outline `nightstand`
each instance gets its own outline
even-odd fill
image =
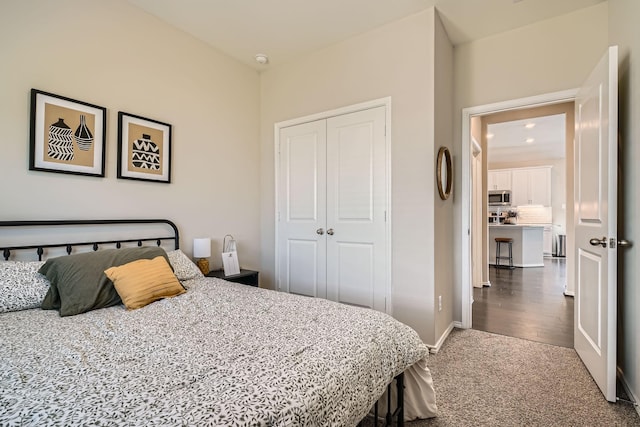
[[[243,284],[251,286],[258,287],[259,283],[259,272],[251,270],[241,269],[239,274],[227,276],[224,275],[224,270],[219,270],[211,271],[205,276],[210,277],[215,277],[223,279],[229,281]]]

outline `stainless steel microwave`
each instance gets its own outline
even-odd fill
[[[488,193],[488,206],[511,206],[512,201],[511,192],[510,190],[490,190]]]

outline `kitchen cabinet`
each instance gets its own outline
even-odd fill
[[[512,174],[511,170],[488,170],[488,190],[512,190]]]
[[[511,169],[511,179],[512,201],[512,206],[533,205],[551,206],[551,166],[543,166],[545,167],[525,168]]]

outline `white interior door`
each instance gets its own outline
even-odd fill
[[[327,118],[281,128],[279,132],[278,158],[277,255],[278,269],[277,286],[278,290],[386,311],[389,288],[388,271],[389,260],[387,234],[388,184],[387,174],[386,107],[381,106],[348,113],[331,115]]]
[[[574,166],[575,182],[574,202],[575,208],[575,274],[576,279],[574,341],[575,349],[608,401],[614,402],[616,398],[616,354],[617,220],[617,88],[618,70],[617,47],[611,47],[581,88],[576,99],[576,138]]]
[[[385,106],[334,117],[327,119],[327,298],[331,300],[386,311],[385,303],[387,275],[386,268],[386,155],[385,132]]]
[[[312,122],[280,129],[279,159],[278,204],[279,235],[278,240],[278,261],[279,265],[277,283],[278,289],[287,292],[316,297],[326,297],[326,241],[324,231],[326,220],[326,120],[320,120]]]

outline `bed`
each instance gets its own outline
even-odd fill
[[[59,244],[0,245],[5,261],[0,262],[0,372],[0,425],[244,425],[355,426],[371,412],[381,398],[387,423],[391,421],[393,405],[399,426],[406,419],[435,417],[435,395],[426,363],[428,351],[414,330],[381,312],[204,277],[193,263],[179,250],[178,228],[168,220],[158,220],[167,225],[172,235],[139,239],[108,239]],[[88,246],[96,250],[112,245],[119,247],[133,244],[132,248],[104,250],[134,254],[148,243],[167,254],[163,256],[182,288],[174,297],[163,298],[137,309],[128,309],[120,303],[71,315],[63,315],[64,303],[57,309],[41,310],[34,301],[47,301],[56,285],[62,299],[67,298],[58,277],[49,279],[37,272],[43,270],[50,276],[44,261],[11,261],[16,251],[27,249],[43,259],[54,246],[72,255],[47,259],[47,265],[63,262],[78,268],[79,247]],[[5,226],[31,228],[122,224],[126,220],[79,221],[0,222],[0,233]],[[155,256],[112,267],[117,271],[158,260]],[[173,248],[162,249],[167,240],[173,240]],[[16,300],[6,296],[13,291],[21,296]],[[121,278],[115,275],[111,285],[118,286]],[[390,402],[391,394],[397,395],[397,404]]]

